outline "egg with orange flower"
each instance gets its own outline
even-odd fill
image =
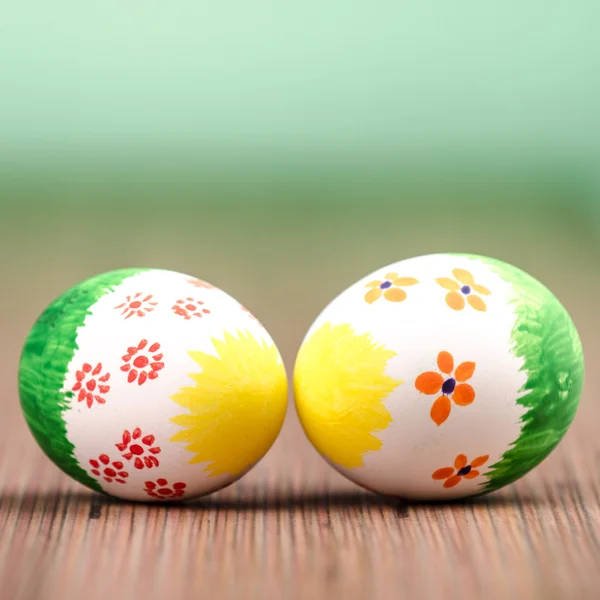
[[[407,259],[384,267],[358,280],[330,303],[310,327],[299,350],[294,371],[294,390],[297,411],[306,435],[323,457],[342,474],[367,489],[388,495],[425,500],[442,500],[478,495],[494,491],[522,477],[544,459],[562,439],[574,417],[582,390],[584,369],[581,342],[569,314],[554,295],[535,278],[516,267],[495,259],[472,255],[438,254]]]
[[[287,407],[287,378],[278,350],[264,327],[244,306],[223,291],[199,279],[180,273],[157,269],[125,269],[101,274],[78,284],[54,300],[35,322],[25,342],[19,367],[19,389],[24,416],[41,449],[63,471],[77,481],[95,491],[134,501],[183,501],[220,489],[241,477],[264,455],[279,433]]]

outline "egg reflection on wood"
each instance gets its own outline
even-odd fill
[[[319,452],[341,473],[364,488],[388,495],[425,500],[450,499],[494,491],[520,478],[545,458],[562,438],[575,415],[583,384],[583,354],[578,334],[566,310],[546,287],[520,269],[494,259],[469,255],[437,254],[408,259],[384,267],[353,284],[330,303],[311,326],[301,346],[295,366],[294,383],[297,410],[307,436]]]
[[[40,447],[56,465],[73,478],[96,491],[132,500],[184,500],[217,490],[238,479],[262,457],[278,435],[287,407],[287,380],[279,353],[265,328],[235,299],[206,282],[180,273],[154,269],[142,270],[128,269],[101,274],[79,284],[56,299],[39,317],[26,340],[20,363],[19,382],[22,409],[27,422]]]

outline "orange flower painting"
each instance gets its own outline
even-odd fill
[[[367,303],[372,304],[381,298],[391,302],[399,302],[404,301],[407,297],[407,292],[401,288],[417,284],[419,281],[411,277],[399,277],[397,273],[391,272],[385,275],[383,280],[375,280],[368,283],[365,287],[371,288],[365,295],[364,299]]]
[[[490,455],[479,456],[469,463],[467,457],[463,454],[458,454],[454,462],[454,467],[446,467],[436,470],[432,475],[432,479],[437,480],[444,480],[444,488],[451,488],[459,484],[463,478],[470,479],[474,479],[480,475],[480,471],[476,469],[486,463]]]
[[[437,365],[440,372],[430,371],[420,374],[415,381],[415,388],[420,392],[427,395],[435,395],[442,392],[433,404],[430,413],[431,419],[439,426],[447,420],[451,411],[451,401],[460,406],[468,406],[475,400],[475,392],[472,386],[466,383],[473,375],[476,367],[475,362],[462,362],[454,371],[454,358],[449,352],[443,351],[438,354]]]
[[[478,311],[484,312],[488,309],[485,302],[480,295],[486,296],[491,294],[489,289],[481,285],[475,283],[473,275],[465,269],[453,269],[452,273],[455,279],[445,277],[436,279],[436,282],[442,287],[447,290],[446,301],[447,305],[454,310],[459,311],[464,309],[467,303],[474,309]]]

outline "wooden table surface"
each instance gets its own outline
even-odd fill
[[[383,599],[392,598],[596,598],[600,577],[600,485],[598,479],[600,444],[597,433],[600,411],[590,400],[599,390],[589,390],[574,425],[556,451],[540,467],[518,483],[478,501],[443,505],[413,505],[365,493],[335,474],[304,439],[292,406],[284,430],[269,454],[249,475],[223,492],[182,506],[148,506],[109,501],[71,482],[43,457],[26,431],[15,401],[4,410],[0,440],[0,480],[3,491],[0,507],[0,581],[4,583],[1,598],[30,600],[132,598],[250,598],[254,599],[305,598]],[[2,396],[13,394],[8,384],[3,382]]]
[[[20,412],[15,384],[18,353],[25,333],[40,310],[67,285],[112,266],[94,260],[102,255],[92,250],[82,257],[66,236],[57,256],[12,254],[16,263],[4,264],[3,279],[22,293],[3,296],[3,348],[0,360],[0,598],[10,600],[228,599],[345,599],[528,599],[597,598],[600,585],[600,435],[599,379],[594,368],[599,359],[597,299],[600,288],[595,259],[571,269],[586,253],[571,240],[561,241],[559,223],[556,235],[547,229],[535,256],[546,257],[536,270],[553,289],[560,288],[583,338],[587,369],[584,396],[574,424],[555,452],[539,467],[517,483],[479,500],[452,504],[416,505],[372,495],[355,487],[333,471],[310,446],[299,427],[292,403],[283,431],[268,455],[243,480],[216,494],[179,507],[133,504],[108,500],[71,481],[43,456],[28,432]],[[306,271],[323,283],[317,294],[306,295],[295,276],[284,280],[278,267],[264,266],[271,282],[246,303],[260,305],[289,368],[305,328],[321,306],[344,282],[350,283],[367,265],[325,264],[317,253],[305,260]],[[242,264],[230,268],[231,293],[239,296],[253,276]],[[288,295],[303,312],[299,319],[277,306],[277,297]],[[122,253],[136,263],[135,247],[148,230],[142,228]],[[419,240],[409,240],[410,248],[399,248],[400,256],[420,253]],[[499,256],[503,237],[497,234],[498,249],[480,244],[483,251]],[[196,272],[180,255],[181,271]],[[526,257],[528,248],[516,246],[514,252]],[[335,281],[326,279],[334,266],[338,269]],[[99,234],[92,241],[100,248],[105,239]],[[339,250],[340,255],[355,242],[349,235],[347,245]],[[35,272],[37,277],[24,277],[20,272]],[[80,242],[85,234],[72,227]],[[379,256],[369,258],[370,264],[381,262]],[[451,243],[450,232],[440,243]],[[380,251],[391,256],[391,246]],[[206,279],[220,281],[209,272]],[[169,251],[166,242],[158,250]]]

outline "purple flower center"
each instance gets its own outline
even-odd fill
[[[459,470],[457,473],[458,476],[464,476],[471,472],[471,467],[470,465],[466,465],[466,466]]]
[[[461,289],[461,292],[466,295],[470,294],[471,290],[471,287],[467,285],[463,285]]]
[[[387,289],[391,287],[392,286],[392,282],[388,280],[387,280],[382,283],[381,283],[379,287],[382,289]]]
[[[456,382],[454,378],[450,378],[445,381],[444,382],[442,386],[442,393],[447,395],[452,393],[453,392],[455,388]]]

